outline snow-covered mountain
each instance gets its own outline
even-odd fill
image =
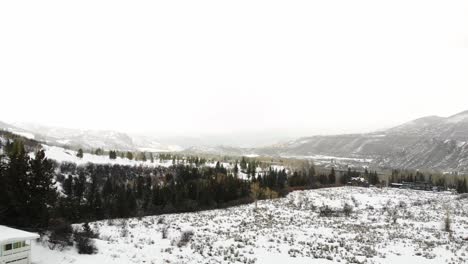
[[[123,150],[135,150],[156,152],[185,150],[190,153],[207,153],[217,155],[261,155],[295,157],[307,157],[313,159],[318,156],[325,157],[345,158],[345,160],[360,160],[371,161],[375,166],[395,168],[430,169],[446,171],[468,172],[468,110],[449,117],[430,116],[417,119],[387,130],[372,133],[306,137],[260,148],[243,148],[224,145],[220,146],[205,144],[204,140],[192,138],[188,135],[180,140],[174,139],[166,140],[150,135],[132,135],[111,131],[100,131],[54,128],[45,126],[26,124],[17,124],[11,125],[0,122],[0,128],[17,134],[56,146],[93,149],[97,148]]]
[[[35,139],[35,135],[27,130],[20,128],[10,124],[5,123],[0,121],[0,130],[2,130],[10,132],[24,137],[30,139]]]
[[[386,132],[389,134],[416,136],[428,138],[436,138],[446,140],[468,141],[468,111],[465,111],[446,118],[442,117],[432,116],[421,118],[407,123],[389,130]]]
[[[56,146],[61,146],[69,148],[75,148],[93,149],[100,148],[108,150],[121,150],[144,151],[160,152],[169,151],[180,151],[182,148],[178,146],[164,144],[158,141],[158,137],[150,136],[131,135],[124,133],[107,130],[88,130],[52,127],[37,124],[25,123],[16,123],[12,125],[4,123],[0,123],[0,128],[17,134]]]
[[[327,155],[341,157],[364,158],[372,159],[376,165],[397,168],[434,169],[446,171],[455,171],[468,172],[468,110],[461,113],[448,117],[429,116],[414,120],[399,126],[383,131],[373,133],[307,137],[256,150],[259,154],[297,156]]]

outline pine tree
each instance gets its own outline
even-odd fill
[[[29,209],[29,213],[30,219],[37,222],[41,227],[47,227],[50,215],[49,209],[54,207],[57,197],[57,195],[54,178],[54,168],[52,163],[46,158],[44,150],[41,150],[36,153],[34,160],[30,160],[30,165],[31,171],[29,183],[29,193],[31,198]]]
[[[8,203],[7,190],[8,187],[6,183],[5,175],[5,171],[8,163],[4,160],[4,155],[0,154],[0,184],[1,182],[0,186],[0,222],[1,224],[4,220],[5,215],[7,210],[8,210],[7,203]]]
[[[251,177],[255,177],[256,173],[256,166],[255,162],[251,162],[253,163],[249,163],[249,167],[251,175],[253,176]]]
[[[117,151],[109,151],[109,158],[112,159],[116,159],[117,157]]]
[[[101,155],[105,152],[100,148],[97,148],[95,151],[95,155]]]
[[[146,162],[147,161],[146,152],[141,152],[140,155],[140,160]]]
[[[332,168],[330,173],[328,177],[328,183],[333,185],[336,184],[336,175],[335,170],[336,169]]]
[[[126,199],[128,211],[128,215],[134,215],[134,212],[135,214],[137,208],[137,204],[136,200],[135,195],[132,188],[129,186],[127,186],[126,195]]]
[[[457,180],[457,192],[460,193],[466,193],[468,190],[467,182],[466,181],[466,177],[462,180]]]
[[[76,156],[79,158],[83,158],[83,150],[80,148],[77,153]]]
[[[308,171],[308,179],[309,187],[311,188],[315,187],[315,186],[317,183],[315,168],[314,166],[311,166]]]
[[[121,187],[118,188],[116,196],[116,201],[114,205],[115,205],[116,209],[116,216],[121,217],[127,217],[129,214],[128,204],[126,194],[125,188],[121,186]]]
[[[467,193],[468,191],[468,187],[466,177],[464,177],[463,184],[463,193]]]
[[[27,226],[30,224],[28,214],[28,208],[30,200],[28,190],[26,187],[30,183],[28,182],[29,162],[29,157],[26,152],[22,141],[15,140],[12,144],[8,151],[9,162],[5,172],[5,182],[1,183],[6,185],[6,206],[8,209],[6,213],[7,224],[19,226]]]
[[[247,168],[247,163],[245,157],[242,157],[242,159],[240,163],[240,167],[242,171],[245,171]]]
[[[233,170],[234,175],[237,177],[239,171],[239,167],[238,166],[237,159],[234,167]]]
[[[103,213],[102,202],[101,194],[97,180],[97,177],[94,173],[91,177],[91,181],[88,189],[86,193],[87,210],[87,214],[90,214],[90,216],[94,216],[95,218],[100,219],[103,217]]]
[[[75,216],[77,220],[82,218],[83,216],[83,212],[85,208],[84,197],[85,199],[86,183],[86,177],[84,173],[80,173],[78,177],[73,179],[73,195],[72,202],[75,212]]]
[[[135,195],[137,199],[141,199],[143,197],[144,193],[144,186],[145,182],[143,177],[141,175],[137,177],[136,182],[136,195]]]

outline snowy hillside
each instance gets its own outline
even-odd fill
[[[357,263],[468,263],[468,228],[468,203],[458,195],[408,190],[347,187],[338,188],[296,192],[290,194],[285,198],[259,202],[259,209],[254,211],[254,204],[226,209],[200,212],[149,217],[139,219],[99,221],[90,225],[101,234],[95,241],[99,251],[96,255],[82,256],[72,249],[59,252],[37,243],[33,247],[33,264],[47,264],[136,263],[257,263],[261,264],[284,263]],[[181,234],[188,230],[193,231],[193,236],[186,245],[178,246]],[[452,232],[446,232],[443,227],[447,211],[450,215]],[[346,202],[352,206],[351,216],[345,216],[342,211]],[[329,207],[331,216],[325,216],[319,212],[326,212],[325,205]],[[167,238],[162,239],[162,232],[167,228]]]
[[[37,124],[25,123],[16,123],[12,125],[1,123],[0,128],[4,125],[8,130],[21,135],[26,135],[40,141],[45,142],[50,145],[76,148],[91,149],[101,148],[108,150],[136,150],[157,152],[180,151],[182,147],[172,144],[167,144],[161,143],[157,137],[153,136],[130,135],[125,133],[107,130],[105,131],[81,129],[76,129],[52,127]]]
[[[318,155],[357,159],[372,159],[375,166],[398,168],[423,169],[432,169],[444,171],[468,172],[468,149],[466,145],[468,141],[468,111],[448,117],[431,116],[417,119],[391,129],[374,133],[324,136],[317,136],[297,139],[283,144],[265,148],[257,149],[257,154],[289,156],[314,156]]]
[[[204,145],[188,146],[182,147],[176,144],[164,144],[156,137],[149,135],[129,135],[112,131],[96,131],[54,128],[37,125],[23,124],[17,124],[13,126],[0,122],[0,126],[9,131],[59,147],[93,149],[97,148],[154,152],[176,152],[183,151],[190,154],[200,154],[247,156],[275,156],[303,158],[315,160],[319,163],[330,163],[337,162],[352,166],[367,165],[378,167],[412,169],[430,169],[445,172],[451,172],[468,173],[468,111],[448,117],[429,116],[417,119],[387,130],[373,133],[306,137],[267,147],[255,148],[242,148],[223,145],[217,146]]]
[[[172,161],[162,161],[156,160],[152,163],[150,160],[144,161],[130,160],[126,158],[122,158],[118,157],[115,159],[110,159],[108,155],[97,155],[86,153],[83,154],[83,158],[77,157],[77,152],[75,151],[53,146],[43,145],[47,158],[54,160],[58,162],[70,162],[78,164],[94,163],[95,164],[114,164],[134,166],[134,165],[155,166],[161,166],[168,167],[172,165]]]
[[[162,160],[155,158],[153,163],[149,160],[145,161],[134,160],[130,160],[126,158],[117,157],[116,159],[110,159],[108,155],[96,155],[88,153],[84,153],[82,158],[77,157],[77,153],[76,151],[54,146],[42,145],[42,147],[45,151],[46,157],[59,162],[70,162],[79,165],[83,165],[88,163],[99,164],[121,165],[132,166],[139,166],[156,167],[161,166],[167,168],[174,165],[172,160]],[[267,173],[270,167],[274,170],[279,170],[288,169],[281,165],[273,165],[264,168],[258,167],[256,169],[256,175],[263,173]],[[226,162],[219,162],[224,168],[232,170],[234,168],[234,164]],[[203,165],[204,166],[215,168],[217,161],[210,161]],[[248,176],[240,170],[237,176],[242,179],[248,179]],[[178,164],[188,164],[186,160],[178,160]],[[34,157],[34,153],[30,153],[30,156]]]

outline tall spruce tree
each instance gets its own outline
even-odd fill
[[[333,185],[336,184],[336,173],[334,168],[332,168],[330,173],[328,177],[328,183]]]
[[[77,152],[76,156],[79,158],[83,158],[83,150],[80,148]]]
[[[43,227],[47,227],[49,221],[51,208],[54,208],[57,197],[57,195],[54,178],[54,167],[52,162],[46,158],[44,150],[40,150],[35,154],[35,158],[29,161],[31,172],[29,176],[29,185],[28,183],[30,199],[28,211],[30,220]]]
[[[5,220],[6,213],[8,209],[8,200],[7,189],[8,187],[6,183],[5,174],[6,169],[8,164],[5,159],[4,155],[0,154],[0,184],[1,182],[0,186],[0,223],[3,223]]]
[[[27,189],[28,183],[29,161],[29,157],[26,152],[22,141],[16,139],[9,150],[8,156],[9,162],[5,172],[5,180],[4,184],[6,185],[6,198],[7,196],[6,205],[7,209],[6,216],[6,223],[11,225],[22,226],[29,226],[28,208],[30,200],[30,196]]]

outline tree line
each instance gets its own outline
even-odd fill
[[[418,182],[423,183],[427,183],[445,190],[448,189],[453,189],[460,193],[468,193],[468,185],[467,176],[451,175],[444,175],[426,172],[410,170],[405,170],[393,169],[391,174],[389,178],[389,183],[400,183],[405,182],[414,183]]]
[[[377,172],[368,171],[360,172],[350,170],[338,172],[333,168],[318,171],[313,165],[295,170],[270,168],[266,170],[256,170],[265,164],[243,158],[227,168],[220,161],[213,166],[198,166],[207,161],[199,158],[189,157],[190,162],[176,163],[170,167],[154,166],[133,166],[113,164],[94,164],[78,165],[74,163],[57,163],[46,158],[44,151],[40,150],[29,156],[21,139],[5,143],[0,158],[0,224],[21,227],[46,228],[58,219],[69,222],[85,222],[104,219],[132,217],[167,213],[186,212],[224,207],[253,202],[259,199],[268,199],[285,196],[290,190],[328,187],[352,184],[354,180],[362,178],[374,185],[379,183]],[[390,181],[415,180],[427,179],[427,175],[420,173],[410,174],[394,171]],[[467,192],[466,179],[458,182],[458,192]],[[174,155],[165,158],[176,158]]]
[[[78,166],[74,163],[57,163],[46,158],[44,151],[40,150],[30,157],[21,140],[6,143],[0,159],[0,224],[21,227],[47,228],[50,222],[59,219],[70,222],[83,222],[111,218],[117,218],[192,211],[222,207],[251,202],[251,183],[247,180],[239,178],[218,162],[216,167],[187,165],[174,165],[168,168],[161,167],[88,164]],[[200,159],[194,159],[193,163],[201,163]]]

